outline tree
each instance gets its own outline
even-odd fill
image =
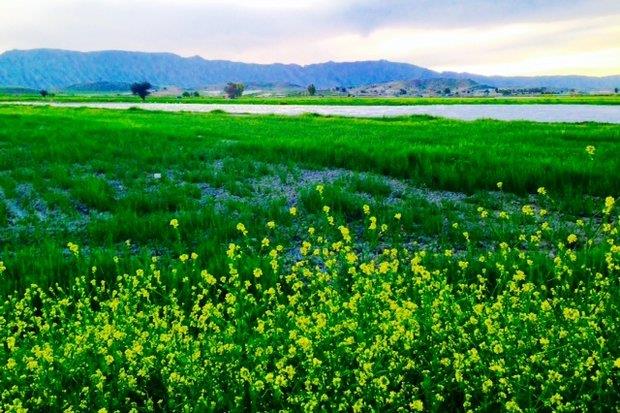
[[[184,91],[182,95],[182,97],[187,98],[189,98],[191,96],[189,92],[188,91]]]
[[[443,95],[447,95],[451,94],[451,89],[446,87],[443,92],[445,94]]]
[[[308,84],[307,90],[310,96],[314,96],[316,93],[316,88],[314,84],[310,84],[309,86]]]
[[[229,97],[227,98],[233,99],[242,96],[245,86],[241,83],[237,83],[229,82],[224,89],[224,93]]]
[[[200,95],[198,91],[194,91],[193,96],[194,97],[200,97]]]
[[[614,91],[617,95],[619,93],[619,89],[617,86],[614,90]]]
[[[131,91],[133,95],[137,95],[138,96],[144,101],[145,100],[147,96],[151,94],[150,90],[152,86],[149,82],[143,81],[145,82],[141,82],[133,83],[131,86]]]
[[[47,90],[43,89],[39,91],[39,94],[44,98],[48,96],[49,94]]]

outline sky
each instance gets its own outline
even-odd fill
[[[436,70],[508,75],[581,74],[598,76],[620,74],[620,0],[281,0],[0,0],[0,51],[15,49],[52,48],[86,51],[105,50],[121,50],[171,52],[181,55],[259,63],[290,63],[307,64],[327,61],[388,60],[411,63]]]

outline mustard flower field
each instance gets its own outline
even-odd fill
[[[601,124],[541,124],[489,121],[461,122],[421,117],[381,120],[304,117],[205,115],[7,107],[0,110],[0,411],[139,411],[432,411],[512,412],[617,411],[620,407],[620,308],[620,127]]]

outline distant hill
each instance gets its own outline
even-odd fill
[[[482,83],[486,83],[499,88],[539,88],[543,87],[557,89],[569,89],[593,91],[594,90],[612,90],[617,87],[620,87],[620,75],[596,77],[573,75],[549,76],[486,76],[467,73],[443,72],[444,76],[453,78],[464,79],[470,79]]]
[[[431,79],[416,79],[368,85],[351,89],[350,92],[355,95],[362,96],[391,96],[414,95],[429,95],[444,94],[447,88],[450,94],[458,93],[462,94],[491,89],[495,87],[482,84],[469,79],[441,78],[435,78]]]
[[[242,82],[249,84],[287,84],[304,87],[312,82],[320,89],[339,87],[348,88],[411,79],[420,80],[440,78],[470,79],[478,83],[501,87],[538,87],[543,86],[584,90],[612,89],[620,86],[620,76],[600,77],[568,76],[520,77],[491,77],[462,73],[440,73],[410,64],[385,61],[331,62],[302,66],[294,64],[259,64],[243,63],[220,60],[206,60],[197,56],[185,58],[169,53],[153,53],[118,51],[80,52],[50,49],[35,49],[31,50],[13,50],[0,54],[0,86],[58,90],[81,88],[86,84],[95,85],[129,83],[141,80],[147,80],[156,86],[176,86],[182,88],[196,89],[212,85],[222,85],[229,81]]]
[[[0,87],[0,94],[11,95],[16,94],[14,95],[35,94],[39,94],[39,90],[32,89],[23,87]]]
[[[87,53],[47,49],[36,49],[24,51],[15,50],[0,54],[0,85],[36,88],[63,89],[71,85],[100,82],[132,82],[143,79],[159,86],[173,85],[186,88],[197,88],[217,84],[224,84],[230,81],[261,84],[265,83],[306,85],[313,82],[320,89],[338,86],[352,86],[403,79],[433,77],[434,72],[414,65],[381,61],[338,63],[331,62],[305,66],[290,64],[272,64],[266,65],[242,63],[218,60],[206,60],[200,57],[185,58],[169,53],[151,53],[116,51],[91,52]]]
[[[66,91],[75,92],[93,92],[97,93],[120,92],[130,92],[131,83],[122,82],[100,81],[98,82],[87,83],[83,83],[72,85],[62,89]]]

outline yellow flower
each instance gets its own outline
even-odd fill
[[[245,225],[243,223],[239,223],[236,225],[236,229],[240,232],[245,236],[248,234],[248,230],[247,232]]]
[[[171,220],[170,219],[169,225],[173,227],[175,229],[177,229],[179,225],[179,223],[177,219],[176,218]]]
[[[588,145],[587,147],[586,145],[585,151],[586,151],[588,155],[593,156],[595,154],[596,148],[594,146],[590,145]]]
[[[182,262],[186,262],[189,258],[188,254],[181,254],[179,257],[180,261]]]
[[[525,274],[523,271],[519,270],[518,269],[513,277],[513,280],[516,281],[521,281],[525,279]]]
[[[0,274],[1,274],[6,271],[6,266],[5,266],[3,261],[0,261]]]
[[[579,310],[567,307],[563,309],[563,315],[566,319],[574,321],[578,320],[580,315]]]
[[[610,214],[613,208],[615,203],[615,199],[611,196],[607,196],[605,200],[605,207],[603,211],[606,214]]]
[[[274,221],[271,221],[267,222],[267,227],[270,229],[274,229],[276,227],[276,223]]]
[[[255,278],[259,278],[263,275],[263,271],[259,268],[255,268],[253,271],[253,274]]]
[[[620,369],[620,357],[619,358],[615,358],[617,359],[614,361],[614,367]]]
[[[552,404],[560,404],[562,400],[563,399],[561,395],[556,393],[549,399]]]
[[[226,253],[229,258],[233,258],[237,249],[237,246],[233,243],[229,243],[229,246]]]
[[[369,230],[376,230],[377,226],[377,221],[376,217],[372,216],[371,218],[370,216],[370,221]]]
[[[571,244],[575,243],[577,240],[577,236],[574,234],[570,234],[569,236],[568,234],[567,241],[570,245]]]
[[[369,215],[370,213],[370,209],[369,205],[365,204],[363,206],[363,211],[365,215]]]
[[[302,349],[306,351],[310,349],[311,348],[312,342],[306,337],[301,337],[297,342]]]
[[[210,285],[214,285],[217,281],[211,274],[209,274],[207,270],[202,270],[201,273],[202,278]]]
[[[524,205],[521,210],[524,215],[533,216],[534,214],[534,210],[532,206],[530,205]]]
[[[192,260],[196,260],[198,258],[198,254],[194,252],[191,253],[191,258]]]
[[[324,186],[322,185],[317,185],[316,187],[316,191],[321,195],[323,194]]]
[[[486,393],[490,390],[493,385],[493,381],[489,379],[487,379],[484,383],[483,381],[482,390],[485,394]]]
[[[230,293],[229,293],[225,295],[225,300],[227,304],[232,305],[236,302],[236,296]]]
[[[497,182],[497,188],[501,190],[503,187],[503,182],[499,181],[501,182]]]
[[[522,412],[522,410],[519,406],[517,402],[514,399],[507,402],[506,401],[505,408],[507,412]]]
[[[541,195],[546,195],[547,193],[545,187],[540,187],[537,189],[537,193]]]
[[[357,260],[358,258],[356,254],[352,252],[348,252],[346,256],[346,259],[349,264],[354,264]]]
[[[68,241],[67,246],[72,253],[76,256],[79,255],[79,247],[78,245]]]
[[[396,213],[394,216],[395,219],[397,220],[401,220],[402,216],[402,214],[400,213]]]
[[[422,401],[420,400],[415,400],[409,404],[409,407],[414,411],[423,411],[424,407],[424,405]]]
[[[289,210],[290,215],[295,216],[297,215],[297,208],[295,207],[291,207]]]

